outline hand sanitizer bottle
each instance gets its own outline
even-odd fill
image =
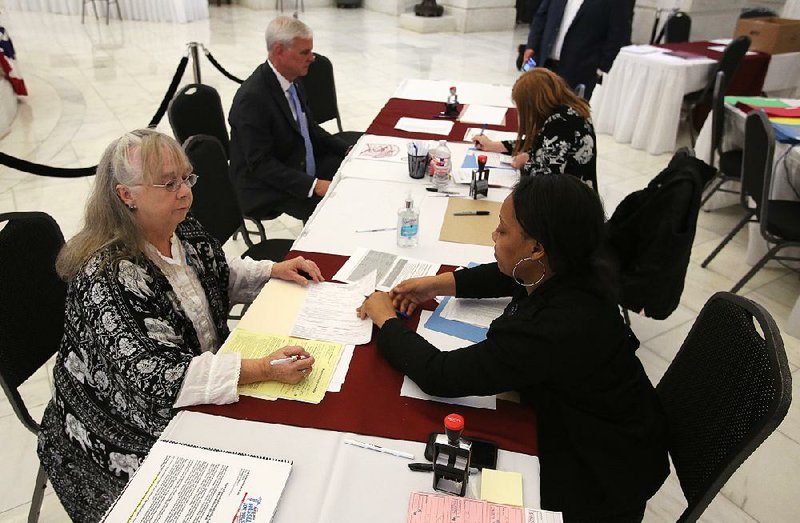
[[[406,197],[404,206],[398,209],[397,236],[397,245],[400,247],[415,247],[418,243],[419,210],[414,207],[414,202],[410,192]]]

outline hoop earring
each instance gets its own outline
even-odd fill
[[[533,283],[527,284],[516,276],[516,270],[520,264],[526,261],[534,261],[531,257],[523,258],[516,263],[512,270],[512,277],[516,283],[524,287],[532,287],[537,285],[541,283],[546,273],[546,267],[541,259],[535,260],[541,265],[542,269],[542,273],[540,277]]]

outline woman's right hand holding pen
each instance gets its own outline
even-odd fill
[[[444,273],[440,275],[408,279],[402,282],[393,288],[389,294],[393,301],[394,306],[399,312],[407,314],[412,314],[419,305],[438,296],[450,296],[455,294],[455,280],[452,273]]]
[[[484,135],[480,134],[473,137],[473,142],[476,148],[482,151],[503,153],[507,152],[505,146],[501,142],[497,142]]]

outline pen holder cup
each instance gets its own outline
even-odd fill
[[[413,155],[408,155],[408,159],[409,177],[416,179],[421,179],[425,177],[427,171],[429,160],[429,155],[423,155],[419,156]]]

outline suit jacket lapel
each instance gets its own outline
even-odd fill
[[[576,13],[575,17],[573,19],[571,26],[577,21],[578,21],[580,17],[584,15],[587,9],[587,4],[589,4],[593,3],[593,0],[583,0],[582,4],[581,5]]]
[[[289,103],[283,90],[275,74],[269,64],[265,62],[262,66],[268,91],[273,97],[275,102],[291,125],[293,129],[300,133],[299,125],[294,117],[290,108]]]

